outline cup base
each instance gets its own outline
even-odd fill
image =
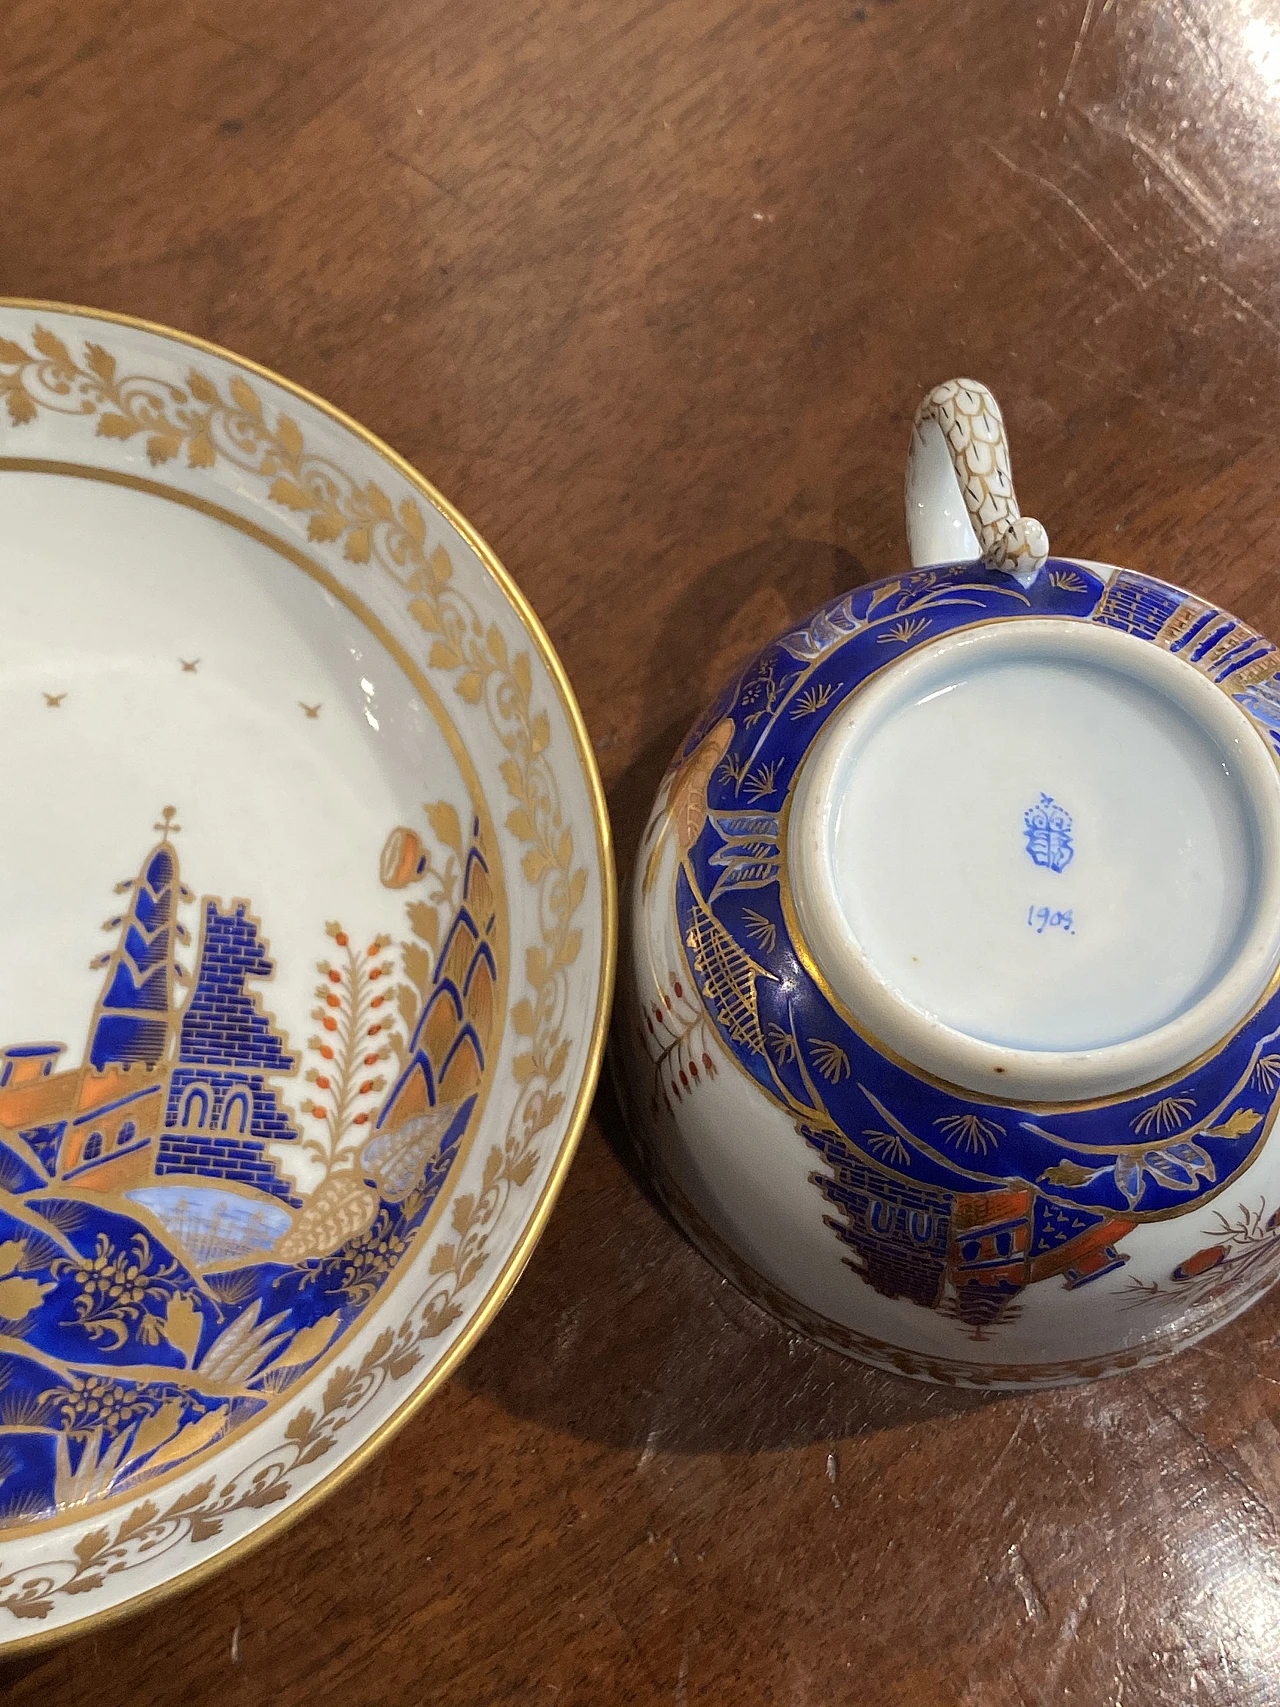
[[[800,769],[790,816],[788,861],[799,927],[820,973],[857,1023],[918,1066],[962,1086],[1041,1100],[1095,1096],[1144,1084],[1193,1060],[1240,1020],[1263,994],[1280,960],[1280,773],[1253,725],[1224,692],[1185,662],[1126,634],[1071,620],[1041,619],[982,625],[921,648],[871,681],[828,725]]]

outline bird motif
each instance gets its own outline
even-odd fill
[[[300,707],[304,712],[308,719],[317,719],[322,708],[322,703],[318,703],[314,705],[309,705],[304,702],[298,702]]]
[[[58,708],[67,696],[66,692],[56,694],[52,694],[46,691],[43,696],[49,708]]]

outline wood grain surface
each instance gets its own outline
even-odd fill
[[[963,372],[994,387],[1010,424],[1019,494],[1061,552],[1113,560],[1190,585],[1279,635],[1280,5],[1269,0],[440,0],[5,0],[0,9],[0,292],[81,302],[165,321],[227,344],[332,399],[413,459],[483,531],[539,609],[576,685],[610,794],[624,872],[665,759],[713,687],[777,627],[845,587],[906,565],[901,490],[909,415],[928,385]],[[1280,1293],[1174,1363],[1096,1386],[1024,1398],[957,1395],[872,1374],[786,1334],[721,1283],[652,1206],[628,1163],[617,1106],[605,1091],[544,1241],[503,1314],[458,1375],[363,1473],[289,1532],[189,1595],[0,1670],[8,1703],[93,1707],[718,1703],[1139,1707],[1280,1703]]]

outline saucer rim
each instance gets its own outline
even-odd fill
[[[601,946],[596,1003],[582,1075],[554,1163],[502,1267],[466,1325],[440,1360],[364,1440],[287,1506],[216,1553],[135,1594],[50,1627],[0,1641],[0,1656],[6,1659],[34,1653],[134,1616],[194,1587],[281,1535],[364,1468],[458,1368],[501,1310],[541,1238],[584,1134],[602,1069],[617,974],[618,950],[618,888],[612,831],[604,788],[583,714],[563,664],[543,624],[511,574],[479,532],[424,474],[380,437],[336,405],[266,365],[205,337],[141,316],[59,300],[0,294],[0,309],[86,319],[141,332],[213,357],[275,386],[314,409],[354,437],[397,472],[459,533],[503,594],[540,657],[567,722],[590,802],[600,883]]]

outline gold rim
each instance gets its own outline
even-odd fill
[[[451,1375],[490,1324],[518,1280],[545,1227],[581,1139],[601,1069],[616,972],[618,917],[617,888],[607,804],[585,721],[563,667],[545,629],[513,578],[476,530],[423,475],[382,440],[339,408],[263,365],[204,338],[134,316],[60,302],[0,295],[0,308],[91,319],[140,331],[207,353],[268,381],[335,421],[397,470],[468,543],[501,589],[539,653],[568,722],[591,802],[601,883],[601,952],[598,993],[584,1072],[555,1163],[511,1253],[465,1329],[432,1370],[348,1457],[278,1514],[213,1555],[112,1606],[74,1618],[52,1628],[0,1642],[0,1657],[29,1653],[119,1621],[202,1582],[280,1534],[357,1473]]]

